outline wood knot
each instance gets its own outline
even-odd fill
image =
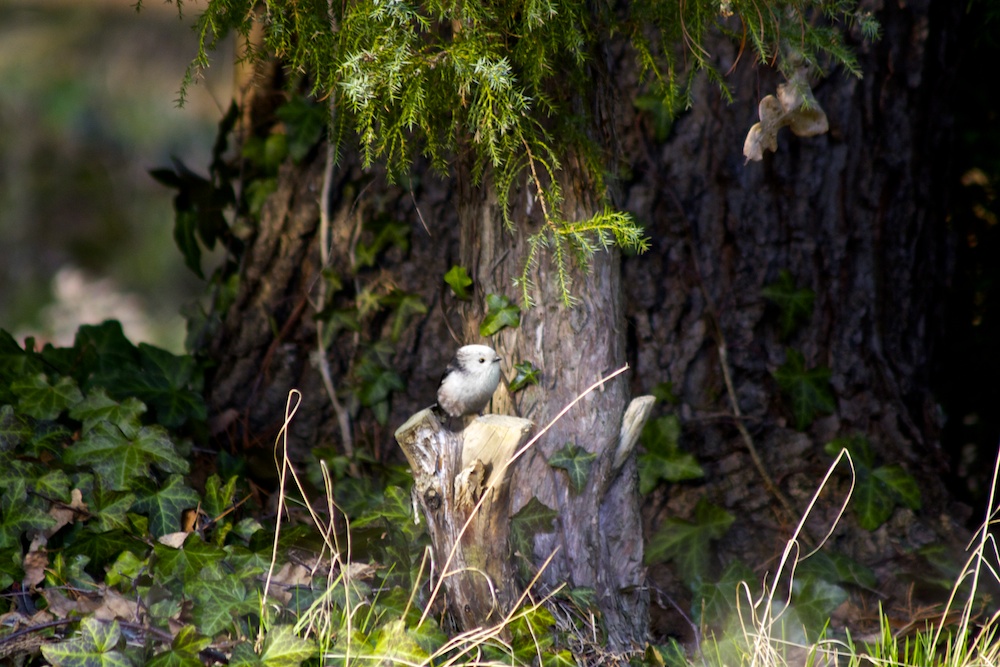
[[[441,495],[439,493],[435,488],[431,487],[425,491],[423,497],[424,503],[428,510],[435,512],[441,507],[442,501]]]

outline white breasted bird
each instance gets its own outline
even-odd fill
[[[449,416],[458,417],[480,413],[488,404],[499,383],[500,377],[500,357],[492,348],[484,345],[468,345],[460,348],[453,359],[448,365],[442,378],[437,394],[437,405]]]

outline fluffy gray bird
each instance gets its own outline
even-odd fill
[[[468,345],[460,348],[451,362],[447,366],[437,393],[438,406],[450,417],[459,417],[479,413],[486,407],[499,383],[500,377],[500,358],[492,348],[482,345]]]

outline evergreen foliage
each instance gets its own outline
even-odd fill
[[[509,225],[511,196],[525,176],[539,203],[544,225],[529,238],[529,255],[519,282],[525,305],[531,305],[530,269],[544,247],[552,253],[564,302],[572,302],[569,263],[573,256],[584,266],[595,251],[615,246],[640,253],[648,246],[642,229],[630,215],[606,207],[587,220],[568,220],[563,214],[559,183],[560,155],[577,154],[586,166],[598,197],[605,196],[604,174],[615,169],[584,129],[591,126],[587,103],[580,104],[599,78],[606,47],[626,43],[637,62],[645,92],[658,98],[671,116],[690,105],[692,75],[700,71],[726,90],[722,71],[705,46],[710,31],[720,30],[740,43],[740,51],[788,73],[804,66],[820,71],[834,64],[861,75],[838,23],[858,23],[864,37],[877,37],[878,23],[853,0],[698,0],[680,3],[644,0],[619,5],[578,0],[499,0],[492,2],[377,0],[326,1],[322,0],[211,0],[197,23],[201,44],[184,81],[184,88],[209,64],[209,52],[230,32],[243,35],[248,61],[275,55],[291,73],[308,76],[315,96],[330,101],[334,145],[357,140],[365,165],[384,161],[391,179],[404,174],[419,154],[443,172],[458,154],[469,160],[477,183],[489,172]],[[260,25],[262,40],[254,38],[255,25]]]

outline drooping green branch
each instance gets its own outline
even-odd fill
[[[739,56],[772,65],[788,73],[804,65],[821,72],[835,65],[860,76],[856,60],[845,39],[845,26],[858,25],[865,38],[877,37],[878,25],[854,0],[637,0],[618,6],[581,0],[497,0],[493,2],[456,2],[449,0],[269,0],[211,0],[198,21],[200,44],[184,85],[209,63],[208,53],[224,35],[234,32],[247,37],[259,23],[264,43],[250,46],[241,58],[279,57],[290,72],[307,74],[318,97],[330,98],[337,110],[332,138],[345,141],[354,136],[366,165],[383,162],[391,179],[406,173],[416,155],[425,155],[437,169],[446,170],[456,154],[469,150],[477,182],[489,169],[508,225],[511,193],[526,177],[542,205],[545,226],[530,242],[529,267],[544,246],[554,254],[566,303],[570,301],[566,251],[571,245],[579,262],[610,244],[642,251],[641,230],[625,214],[604,212],[584,223],[565,223],[558,191],[559,154],[594,152],[590,140],[561,121],[587,106],[572,103],[593,84],[592,58],[608,40],[627,39],[639,66],[642,84],[671,116],[689,105],[692,76],[703,71],[728,94],[723,73],[707,45],[713,30],[727,35],[739,45]],[[588,164],[598,198],[603,192],[602,172],[610,166],[598,162]],[[525,272],[521,288],[528,289]]]

